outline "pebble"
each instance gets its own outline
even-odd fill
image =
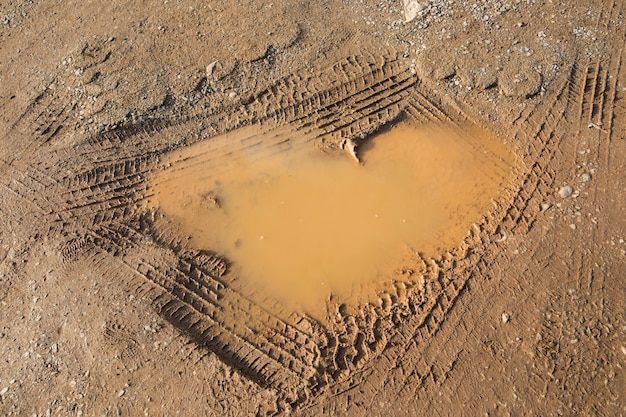
[[[8,392],[9,388],[10,387],[6,387],[1,390],[0,391],[0,396],[3,396]]]
[[[407,23],[415,19],[418,15],[426,6],[414,0],[404,0],[404,6],[405,22]]]
[[[219,64],[219,62],[217,61],[213,61],[215,62],[212,62],[208,65],[207,66],[205,72],[207,77],[211,77],[213,75],[214,71]]]
[[[509,322],[510,318],[509,314],[505,313],[503,313],[502,316],[502,322],[505,324]]]
[[[564,199],[569,197],[571,196],[573,192],[573,188],[571,186],[567,185],[565,185],[558,192],[560,197]]]
[[[123,389],[118,392],[118,397],[122,397],[125,393],[126,391]]]
[[[592,179],[591,174],[587,173],[583,173],[585,174],[582,174],[581,178],[583,182],[588,182]]]

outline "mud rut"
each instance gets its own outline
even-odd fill
[[[593,136],[598,159],[623,169],[624,157],[611,149],[617,132],[623,131],[615,112],[623,115],[622,92],[617,86],[623,78],[624,48],[609,61],[582,63],[560,74],[543,99],[510,116],[512,128],[506,135],[513,138],[521,161],[514,184],[479,224],[473,226],[460,246],[436,259],[417,257],[397,274],[405,276],[378,294],[379,302],[361,306],[357,312],[328,301],[334,310],[325,324],[303,315],[285,313],[277,305],[259,303],[238,287],[229,270],[229,262],[216,253],[190,249],[171,223],[156,210],[145,210],[143,202],[151,196],[147,180],[164,167],[159,157],[183,146],[252,124],[261,126],[263,142],[253,135],[232,143],[233,147],[257,146],[274,153],[300,145],[336,148],[345,137],[359,140],[385,125],[407,117],[417,123],[442,123],[455,126],[474,122],[471,112],[461,103],[432,94],[428,80],[419,78],[409,62],[394,56],[351,56],[318,74],[294,74],[256,96],[219,111],[202,111],[198,104],[182,115],[160,111],[115,124],[69,148],[63,144],[74,132],[64,127],[72,112],[63,96],[50,89],[43,92],[10,130],[17,146],[2,166],[3,194],[38,224],[31,235],[62,241],[62,253],[67,262],[87,262],[95,271],[112,276],[150,302],[159,313],[196,342],[262,386],[274,389],[281,400],[279,407],[295,407],[305,410],[350,392],[358,401],[348,399],[347,408],[375,406],[380,389],[402,395],[435,382],[456,363],[434,364],[420,353],[442,343],[437,339],[440,328],[471,281],[487,279],[502,250],[496,241],[505,235],[524,235],[533,225],[542,203],[557,187],[554,161],[574,141],[562,142],[565,135]],[[216,162],[229,149],[214,149]],[[297,143],[290,140],[295,131],[303,140]],[[606,13],[620,13],[615,7]]]

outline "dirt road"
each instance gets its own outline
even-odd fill
[[[0,415],[300,415],[392,416],[399,415],[570,415],[617,416],[626,414],[624,403],[626,352],[625,292],[626,260],[625,124],[624,5],[621,1],[423,1],[424,8],[413,21],[405,24],[401,1],[247,1],[232,5],[214,1],[144,1],[132,7],[122,2],[4,2],[0,14]],[[308,314],[251,285],[238,265],[217,249],[196,244],[178,220],[155,204],[155,182],[170,171],[177,175],[198,162],[219,172],[226,156],[253,150],[259,158],[300,148],[314,149],[331,158],[351,158],[382,130],[403,123],[424,127],[440,126],[460,134],[477,129],[487,130],[515,155],[515,162],[484,158],[510,174],[496,177],[500,191],[456,243],[433,254],[413,250],[403,255],[388,274],[353,297],[332,294],[324,301],[326,316]],[[204,193],[204,203],[220,206],[219,196]]]

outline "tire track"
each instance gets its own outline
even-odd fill
[[[446,356],[453,357],[445,371],[443,366],[438,370],[429,362],[423,359],[424,353],[434,342],[441,346],[441,341],[435,335],[470,279],[482,280],[489,276],[492,263],[500,251],[493,242],[501,235],[525,234],[530,230],[545,198],[552,193],[556,176],[552,166],[561,143],[561,139],[568,129],[566,115],[571,104],[577,101],[572,96],[578,75],[575,68],[555,92],[553,101],[547,100],[541,108],[534,108],[528,112],[526,118],[517,122],[517,134],[523,136],[520,143],[530,143],[530,147],[523,152],[524,161],[530,168],[521,176],[518,190],[502,208],[501,214],[493,213],[479,229],[479,236],[485,236],[473,242],[465,242],[474,252],[474,256],[464,257],[454,253],[448,259],[454,259],[447,268],[438,264],[446,265],[442,260],[431,261],[436,266],[426,271],[427,282],[435,282],[437,291],[446,288],[447,292],[427,294],[438,301],[425,309],[426,314],[414,316],[402,325],[408,326],[407,336],[402,336],[399,342],[392,336],[382,356],[374,361],[377,365],[359,374],[353,374],[347,382],[333,386],[328,396],[333,399],[332,406],[326,403],[324,407],[334,407],[359,415],[378,411],[381,415],[388,412],[377,407],[393,392],[408,399],[429,384],[437,384],[438,379],[452,368],[461,352]],[[313,403],[305,414],[315,415],[319,411]],[[534,132],[528,137],[529,125]],[[415,317],[419,317],[414,325],[410,324]],[[449,277],[456,277],[457,281],[450,281]]]
[[[494,241],[510,233],[524,234],[531,229],[543,197],[552,189],[556,177],[549,167],[560,141],[557,132],[564,118],[574,75],[565,80],[547,105],[554,110],[546,120],[540,111],[530,111],[515,123],[517,132],[529,146],[522,154],[528,168],[519,175],[518,182],[470,232],[461,246],[434,260],[415,254],[407,283],[398,281],[377,295],[380,301],[361,306],[360,313],[350,313],[341,305],[328,304],[338,312],[328,324],[300,315],[283,316],[279,309],[259,302],[236,286],[227,261],[216,254],[191,250],[174,226],[157,211],[146,209],[143,204],[150,195],[147,182],[158,170],[179,168],[163,166],[162,157],[200,140],[209,144],[207,150],[180,163],[211,165],[218,173],[220,157],[238,149],[259,148],[258,158],[298,146],[314,145],[327,150],[340,149],[347,138],[358,142],[390,122],[407,117],[418,123],[446,123],[460,130],[472,120],[455,102],[431,95],[418,81],[407,63],[392,56],[349,57],[317,75],[299,74],[286,78],[237,107],[207,112],[190,109],[189,114],[138,118],[107,127],[102,133],[90,137],[76,147],[77,154],[61,149],[55,155],[68,169],[50,177],[45,163],[35,169],[24,167],[20,182],[6,185],[25,200],[35,201],[42,215],[54,220],[49,233],[63,232],[66,240],[62,258],[70,260],[83,252],[98,271],[115,276],[152,304],[159,313],[198,344],[261,385],[277,391],[281,401],[312,413],[321,400],[344,401],[347,395],[359,399],[352,410],[373,407],[384,389],[404,394],[453,369],[456,359],[438,368],[418,354],[428,349],[471,279],[484,279],[498,247]],[[42,145],[61,134],[63,110],[52,115],[40,134]],[[146,248],[161,255],[154,259],[143,258]],[[23,116],[26,124],[40,116]],[[605,104],[603,98],[596,103],[599,109]]]

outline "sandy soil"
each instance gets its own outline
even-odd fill
[[[625,134],[624,3],[619,1],[431,0],[414,20],[405,24],[401,1],[248,1],[241,2],[144,0],[131,7],[125,3],[4,1],[0,11],[0,415],[299,415],[440,415],[617,416],[626,414],[624,399],[626,353],[625,290],[626,263]],[[151,179],[165,170],[175,151],[251,125],[263,130],[262,148],[298,145],[284,138],[299,136],[307,146],[338,155],[368,139],[372,133],[401,120],[456,129],[473,124],[492,131],[520,160],[503,193],[453,248],[434,257],[412,253],[359,304],[329,297],[327,318],[316,319],[255,292],[237,275],[237,267],[220,253],[193,247],[175,223],[156,208],[146,208]],[[232,146],[242,150],[259,137],[243,134]]]

